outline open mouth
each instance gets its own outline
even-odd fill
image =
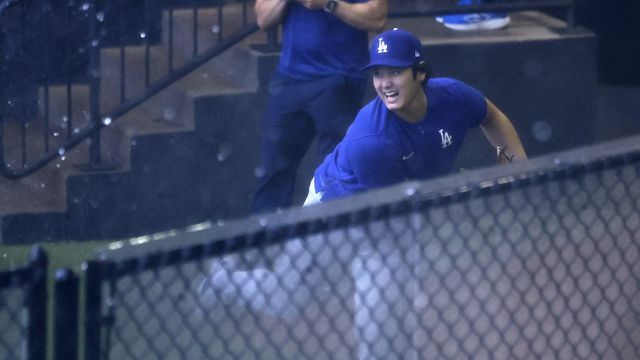
[[[383,93],[385,94],[384,95],[387,100],[393,100],[397,98],[399,94],[397,91],[388,91]]]

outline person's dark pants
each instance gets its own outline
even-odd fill
[[[303,81],[293,79],[277,71],[273,76],[269,88],[270,98],[263,119],[262,161],[260,175],[260,185],[254,197],[252,211],[256,213],[271,211],[292,205],[297,170],[308,148],[317,134],[318,140],[318,154],[323,158],[330,153],[342,138],[361,107],[367,81],[363,78],[354,78],[341,75],[337,75],[314,80]]]

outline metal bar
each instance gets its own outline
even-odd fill
[[[36,246],[32,249],[29,268],[31,268],[31,283],[27,291],[27,299],[29,311],[29,315],[27,335],[28,339],[28,360],[44,360],[46,356],[47,310],[47,270],[48,262],[47,255],[41,247]]]
[[[173,60],[173,29],[174,25],[173,18],[173,8],[170,8],[168,11],[169,20],[168,25],[168,73],[172,72],[174,67]]]
[[[73,130],[74,122],[72,110],[73,101],[72,98],[72,73],[70,67],[67,65],[65,69],[66,80],[66,105],[67,127],[67,137],[68,139],[73,137]],[[72,5],[67,5],[67,16],[66,23],[68,31],[71,31],[72,27],[71,19],[73,18],[72,9]],[[69,47],[64,46],[64,57],[69,58],[71,54],[69,54]]]
[[[193,51],[192,58],[196,57],[198,53],[198,9],[196,6],[193,10],[193,26],[192,30],[193,46]]]
[[[54,360],[76,360],[78,357],[78,334],[79,302],[78,298],[79,290],[79,278],[70,270],[65,268],[57,270],[55,276],[55,302],[54,325],[55,346],[54,351]]]
[[[27,163],[27,143],[26,139],[27,133],[27,115],[25,97],[23,97],[19,103],[20,105],[20,119],[17,120],[21,122],[21,166],[24,168]],[[21,3],[20,11],[21,19],[21,57],[26,53],[26,16],[25,3]],[[24,84],[28,79],[22,79]]]
[[[125,84],[126,74],[126,66],[125,37],[126,25],[124,21],[125,17],[123,16],[119,16],[119,36],[120,40],[119,59],[119,84],[120,100],[120,104],[124,103],[126,99],[126,88]]]
[[[83,266],[85,273],[85,316],[84,320],[85,338],[85,352],[84,356],[85,360],[100,360],[101,343],[102,303],[102,288],[103,274],[102,269],[105,263],[95,260],[91,260],[84,263]]]
[[[26,109],[26,105],[23,101],[21,104],[20,115],[21,119],[18,120],[21,121],[21,164],[24,169],[27,163],[27,128]]]
[[[100,100],[100,80],[101,76],[100,61],[99,33],[97,27],[97,21],[96,17],[98,1],[92,0],[89,9],[90,42],[89,47],[89,70],[90,92],[90,112],[91,122],[93,126],[99,126],[101,121]],[[100,132],[94,132],[91,137],[91,142],[89,150],[89,166],[98,167],[101,162],[100,145]]]
[[[48,33],[49,35],[49,17],[51,6],[49,0],[45,0],[44,13],[45,18],[43,22],[44,33],[43,36],[43,47],[44,55],[41,60],[44,62],[44,68],[41,74],[41,85],[43,86],[44,96],[44,112],[43,117],[44,127],[43,125],[44,149],[45,152],[49,151],[50,142],[49,139],[50,115],[49,102],[49,84],[48,78],[49,70],[50,50],[49,45],[50,43]]]
[[[67,76],[68,76],[66,84],[66,105],[67,127],[67,138],[71,138],[73,135],[73,126],[74,122],[72,110],[72,104],[73,106],[72,97],[72,91],[71,76],[69,72],[67,72]]]
[[[221,2],[218,6],[217,13],[218,11],[218,42],[220,42],[222,40],[223,36],[223,5]]]
[[[149,5],[150,0],[145,1],[144,29],[145,51],[145,88],[149,87],[150,81],[150,48],[149,39],[150,34],[149,14],[148,16],[150,6]]]

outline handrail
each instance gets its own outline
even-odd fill
[[[165,88],[187,75],[198,67],[209,61],[231,47],[258,31],[258,25],[254,22],[245,25],[237,30],[232,34],[225,37],[207,50],[195,56],[183,65],[177,68],[173,68],[164,76],[155,82],[148,85],[143,92],[130,98],[114,108],[102,113],[99,109],[99,92],[100,83],[98,74],[99,64],[99,46],[91,46],[89,70],[90,75],[91,103],[91,123],[77,131],[65,141],[55,148],[41,155],[38,159],[23,165],[21,169],[15,170],[8,166],[5,158],[4,147],[0,145],[0,175],[11,180],[23,178],[32,174],[75,147],[88,138],[93,138],[90,150],[90,160],[99,162],[99,131],[104,127],[161,91]],[[90,42],[94,43],[97,36],[95,32],[95,5],[91,4],[89,9],[91,22]],[[0,140],[4,131],[0,125]],[[15,2],[20,0],[6,0]]]

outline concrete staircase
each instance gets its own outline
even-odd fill
[[[90,208],[107,208],[109,204],[97,203],[93,198],[98,194],[87,194],[86,189],[77,190],[68,184],[82,183],[80,187],[106,176],[117,182],[120,177],[127,178],[132,171],[130,159],[135,158],[137,140],[157,137],[163,140],[177,138],[182,134],[193,134],[195,130],[194,104],[198,98],[250,93],[257,92],[256,58],[247,44],[265,42],[265,34],[257,33],[248,39],[181,79],[118,119],[111,119],[111,124],[103,129],[101,137],[101,153],[103,161],[109,167],[109,171],[87,172],[80,170],[77,165],[88,164],[89,141],[85,141],[67,153],[62,151],[56,160],[34,174],[19,180],[11,180],[0,177],[0,241],[10,243],[115,237],[127,235],[127,231],[107,233],[89,230],[98,220],[79,225],[73,214],[84,211],[74,209],[88,203]],[[143,91],[145,87],[144,69],[146,50],[144,46],[128,46],[101,49],[101,109],[104,113]],[[175,69],[186,63],[194,53],[193,25],[194,17],[192,9],[163,10],[161,42],[149,47],[150,83],[167,74],[170,61]],[[89,124],[89,86],[84,84],[70,86],[48,86],[49,132],[53,136],[48,148],[53,149],[61,145],[68,132],[78,131]],[[219,24],[218,9],[198,9],[197,54],[217,43],[219,30],[229,34],[239,27],[242,11],[241,6],[228,6],[223,11],[225,23]],[[20,141],[22,129],[17,121],[4,128],[6,138],[16,140],[5,147],[5,157],[12,160],[11,166],[21,162]],[[38,154],[44,151],[42,121],[30,121],[27,130],[28,154]],[[39,90],[39,113],[44,114],[45,88]],[[67,115],[67,91],[71,94],[71,116]],[[172,19],[172,35],[168,32],[170,15]],[[169,53],[170,35],[174,52]],[[121,54],[124,54],[124,66],[121,67]],[[120,186],[115,186],[114,191],[121,192]],[[120,84],[120,78],[124,79],[124,88]],[[105,193],[100,189],[95,189],[95,193]],[[154,188],[154,183],[147,183],[148,187]],[[77,230],[68,229],[74,227],[82,228]]]
[[[266,83],[278,60],[278,53],[259,51],[255,44],[265,44],[264,34],[259,32],[112,123],[103,132],[102,152],[106,163],[114,166],[113,171],[83,172],[72,166],[87,161],[87,145],[83,144],[29,178],[17,181],[0,180],[2,243],[44,241],[119,238],[185,226],[198,221],[246,216],[255,187],[259,163],[260,121],[266,98]],[[438,76],[451,76],[465,81],[481,90],[510,116],[519,130],[529,154],[533,156],[589,143],[593,137],[596,89],[595,36],[584,29],[567,30],[562,22],[537,12],[512,13],[512,24],[505,30],[469,34],[450,31],[430,18],[391,19],[388,26],[406,28],[421,36],[427,58]],[[120,96],[118,81],[120,77],[119,48],[102,50],[103,78],[101,104],[104,110],[118,103]],[[471,132],[457,166],[465,168],[493,165],[493,153],[479,132]],[[191,33],[192,11],[174,10],[174,46],[180,47],[173,57],[175,67],[193,52]],[[126,47],[127,73],[126,97],[144,87],[144,47]],[[168,16],[165,11],[162,42],[150,49],[153,66],[151,78],[159,77],[167,66]],[[217,9],[200,15],[198,48],[203,49],[217,38]],[[301,166],[295,198],[301,200],[306,193],[309,176],[319,160],[310,153]],[[88,106],[88,90],[79,85],[72,90],[80,94],[74,106],[74,119],[81,121]],[[51,89],[51,107],[62,114],[58,94],[65,89]],[[225,15],[225,24],[233,24]]]

